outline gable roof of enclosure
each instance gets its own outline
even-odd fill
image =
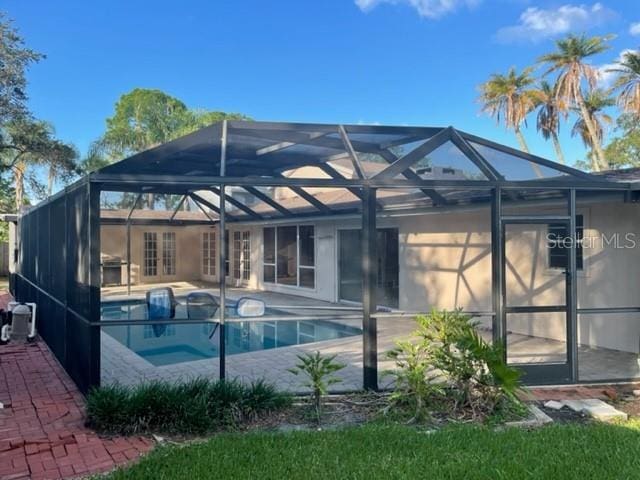
[[[103,190],[149,193],[168,193],[197,196],[197,190],[209,190],[219,194],[218,187],[222,184],[241,187],[256,198],[272,207],[275,216],[296,215],[263,192],[260,187],[281,186],[290,188],[318,212],[330,214],[333,210],[304,189],[310,187],[346,188],[359,197],[357,188],[366,186],[389,189],[411,189],[434,206],[450,204],[450,191],[483,190],[499,187],[507,189],[560,189],[575,188],[601,190],[630,190],[630,184],[611,181],[450,127],[428,127],[227,121],[211,125],[190,134],[105,167],[91,174],[91,181],[100,183]],[[288,171],[308,166],[317,167],[323,176],[316,178],[298,178],[286,176]],[[353,165],[354,178],[347,178],[332,166],[332,162],[346,159]],[[235,205],[241,215],[254,218],[272,216],[257,213],[229,196],[226,200]],[[371,164],[379,165],[376,169],[366,168]]]

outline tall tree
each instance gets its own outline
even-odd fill
[[[133,154],[153,147],[173,139],[176,134],[183,126],[187,120],[188,112],[186,105],[179,100],[159,90],[154,90],[137,88],[121,96],[115,106],[115,111],[113,116],[107,119],[107,127],[104,137],[103,142],[111,157],[116,158]]]
[[[4,13],[0,12],[0,128],[11,120],[28,114],[26,103],[27,99],[26,90],[27,82],[25,72],[30,65],[41,60],[44,56],[26,47],[24,41],[11,22]]]
[[[640,118],[640,51],[628,51],[622,54],[622,59],[618,61],[616,67],[607,70],[619,74],[612,88],[620,90],[618,97],[618,104],[623,111]]]
[[[488,81],[480,86],[480,95],[479,100],[482,104],[481,111],[495,118],[498,123],[503,121],[507,129],[513,130],[523,151],[530,152],[521,130],[521,125],[526,122],[526,116],[536,107],[538,95],[534,88],[535,80],[532,75],[532,68],[527,68],[519,73],[512,67],[506,75],[500,74],[493,74]]]
[[[80,172],[77,162],[79,157],[77,150],[71,145],[56,139],[51,139],[50,147],[46,155],[42,159],[46,164],[48,170],[47,177],[47,188],[46,193],[47,197],[52,196],[56,181],[62,180],[64,184]]]
[[[542,135],[545,140],[551,139],[553,143],[557,158],[560,163],[565,164],[565,159],[558,136],[560,128],[561,116],[567,117],[567,109],[566,105],[563,101],[558,99],[554,88],[549,82],[542,80],[538,89],[539,97],[537,120],[537,129]]]
[[[588,91],[595,89],[598,76],[597,68],[585,62],[587,58],[605,51],[609,48],[608,42],[611,37],[596,36],[592,37],[569,35],[565,38],[556,41],[556,51],[542,56],[538,59],[539,63],[547,65],[545,75],[557,72],[556,93],[558,99],[576,107],[581,116],[593,147],[592,162],[592,167],[595,172],[607,168],[607,163],[602,147],[602,143],[588,110],[583,93],[583,84],[586,84]]]
[[[604,90],[599,89],[595,89],[584,95],[584,101],[589,121],[595,129],[595,140],[597,144],[602,145],[607,126],[613,124],[613,118],[605,112],[605,109],[614,106],[616,102],[614,98],[610,97]],[[579,136],[582,140],[585,146],[591,149],[591,155],[594,155],[594,141],[591,133],[588,128],[587,123],[583,117],[579,116],[572,129],[572,136]]]
[[[27,117],[22,117],[8,123],[5,128],[11,147],[3,151],[4,164],[13,171],[15,194],[15,205],[18,212],[23,205],[25,197],[25,181],[29,165],[45,166],[58,174],[70,174],[74,172],[75,168],[76,153],[73,147],[62,142],[55,138],[52,126],[46,122],[33,120]]]
[[[115,105],[115,114],[107,119],[107,129],[102,139],[96,144],[93,152],[95,161],[98,153],[109,161],[117,160],[124,156],[130,155],[156,146],[192,132],[207,125],[226,119],[248,119],[244,115],[217,111],[195,110],[189,110],[182,101],[157,89],[149,89],[137,88],[130,92],[122,95]]]

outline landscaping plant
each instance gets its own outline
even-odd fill
[[[291,397],[287,394],[277,391],[275,387],[261,380],[247,385],[234,380],[219,380],[197,379],[184,383],[176,384],[156,381],[133,387],[127,387],[116,385],[97,388],[90,391],[87,397],[87,412],[88,424],[99,431],[112,433],[129,434],[144,432],[156,432],[190,434],[201,434],[223,428],[235,427],[244,421],[253,419],[260,414],[284,408],[291,404]]]
[[[295,375],[305,374],[308,380],[303,384],[312,390],[312,403],[317,421],[320,422],[321,418],[323,396],[328,393],[329,386],[341,382],[340,378],[334,376],[333,374],[347,366],[335,361],[336,355],[323,356],[319,351],[297,356],[300,361],[295,367],[287,370]]]
[[[424,417],[427,406],[445,405],[451,414],[474,419],[481,419],[494,414],[501,409],[520,405],[517,395],[520,388],[520,371],[506,364],[503,346],[498,342],[491,344],[485,341],[477,331],[478,323],[460,311],[433,311],[429,315],[419,315],[416,320],[418,327],[410,340],[398,342],[396,348],[386,355],[396,361],[396,369],[391,372],[396,378],[395,390],[391,398],[394,405],[411,405],[416,417]]]

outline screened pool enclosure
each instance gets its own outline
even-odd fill
[[[178,380],[192,377],[266,379],[294,392],[303,389],[288,371],[302,352],[334,353],[346,365],[336,390],[378,389],[390,386],[384,371],[392,366],[385,356],[396,340],[410,336],[415,315],[433,308],[459,308],[473,316],[484,338],[505,343],[507,361],[521,367],[529,384],[592,382],[639,378],[640,308],[635,294],[640,268],[640,249],[604,239],[638,230],[637,182],[614,175],[592,175],[449,127],[442,128],[224,121],[100,169],[22,215],[19,220],[19,262],[11,284],[17,300],[38,302],[38,331],[83,392],[95,385],[112,383],[133,384],[154,379]]]

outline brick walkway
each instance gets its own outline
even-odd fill
[[[0,346],[0,400],[4,405],[4,409],[0,409],[0,480],[27,479],[48,479],[71,478],[110,470],[138,457],[152,448],[153,442],[145,437],[130,437],[102,438],[92,431],[84,427],[84,400],[73,383],[59,365],[44,343],[38,342],[32,344]]]

